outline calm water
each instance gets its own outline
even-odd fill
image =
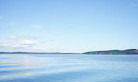
[[[111,56],[105,55],[95,55],[67,54],[0,54],[0,82],[138,82],[138,56],[134,55],[135,56],[124,55],[126,56],[121,55],[115,56],[117,55],[109,55]]]

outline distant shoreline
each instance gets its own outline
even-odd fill
[[[0,52],[0,54],[82,54],[80,53],[58,53],[56,52],[57,53],[51,52],[52,53],[47,52],[49,53],[45,52]]]
[[[113,50],[99,51],[93,51],[81,53],[69,53],[55,52],[0,52],[0,54],[84,54],[97,55],[138,55],[138,50],[136,49],[129,49],[125,50]]]

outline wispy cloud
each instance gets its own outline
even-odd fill
[[[25,34],[25,32],[22,32],[22,34],[12,35],[7,37],[7,39],[12,39],[19,40],[28,39],[32,39],[35,40],[40,38],[36,36],[33,36]]]
[[[20,51],[30,49],[34,49],[35,45],[36,45],[36,41],[32,40],[19,40],[21,41],[9,42],[0,41],[0,48],[11,49],[18,49],[16,50],[20,49],[22,50]]]
[[[24,34],[20,34],[16,35],[7,37],[10,39],[14,39],[26,37],[26,35]]]
[[[47,43],[55,41],[56,40],[42,40],[44,41],[40,41],[40,43]]]
[[[18,43],[21,45],[31,45],[36,43],[36,41],[32,40],[22,40]]]
[[[37,29],[42,27],[39,25],[32,25],[33,28],[37,28]]]
[[[52,45],[54,47],[53,42],[55,40],[48,40],[39,38],[38,40],[38,38],[34,36],[35,37],[25,34],[18,34],[16,35],[10,36],[6,38],[7,40],[6,41],[2,40],[0,40],[0,48],[1,50],[0,51],[42,51],[49,50],[49,47],[47,47]],[[50,48],[52,51],[54,48]]]

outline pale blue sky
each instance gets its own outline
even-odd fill
[[[0,51],[26,51],[49,52],[82,52],[96,50],[119,49],[138,48],[138,40],[137,36],[138,34],[138,0],[0,0]]]

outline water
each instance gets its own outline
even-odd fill
[[[134,56],[126,55],[91,55],[73,54],[0,54],[0,82],[138,82],[138,55],[132,55]]]

